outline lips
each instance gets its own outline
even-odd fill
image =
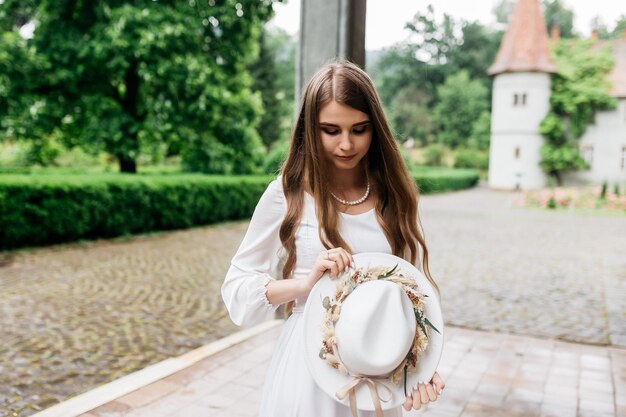
[[[349,161],[353,159],[356,155],[351,155],[353,156],[336,156],[339,160],[344,161]]]

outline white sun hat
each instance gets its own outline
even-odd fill
[[[401,258],[386,253],[363,253],[354,255],[355,268],[345,272],[339,279],[332,279],[325,273],[309,294],[304,311],[305,360],[316,383],[325,392],[339,402],[352,408],[354,415],[357,409],[377,412],[382,416],[382,411],[397,407],[404,403],[408,391],[420,381],[430,381],[439,364],[443,347],[443,320],[439,298],[429,281],[415,266]]]

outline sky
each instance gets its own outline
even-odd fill
[[[403,40],[407,37],[408,33],[403,27],[405,23],[413,17],[416,12],[425,12],[428,4],[434,4],[436,16],[442,16],[444,12],[458,19],[477,20],[485,24],[494,24],[495,20],[492,10],[497,1],[491,0],[367,0],[366,43],[366,50],[374,50],[381,49]],[[586,36],[591,32],[591,20],[598,15],[611,30],[620,15],[626,15],[626,0],[562,0],[566,6],[574,11],[575,18],[574,25],[576,31]],[[276,13],[271,24],[285,30],[291,34],[297,33],[299,25],[300,0],[287,0],[287,4],[274,4]]]

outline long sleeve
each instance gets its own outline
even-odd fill
[[[258,202],[243,241],[232,260],[221,289],[222,296],[232,321],[239,326],[247,326],[259,323],[271,318],[278,306],[271,305],[267,299],[266,292],[266,286],[270,280],[280,278],[274,275],[278,273],[276,267],[279,263],[279,251],[282,247],[279,236],[279,229],[284,217],[286,205],[281,183],[278,179],[271,182]]]

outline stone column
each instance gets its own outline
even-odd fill
[[[307,82],[319,67],[335,58],[347,59],[364,68],[365,64],[365,30],[366,0],[302,0],[300,18],[300,41],[296,69],[296,95],[298,102],[301,93]]]

